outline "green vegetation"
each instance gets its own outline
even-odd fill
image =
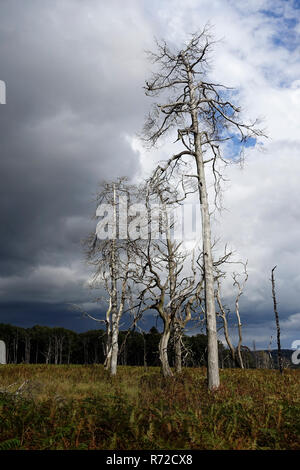
[[[10,365],[0,366],[0,449],[153,449],[300,449],[300,375],[298,370],[287,370],[282,377],[274,370],[249,370],[227,369],[221,371],[222,384],[218,392],[208,392],[206,386],[206,369],[186,369],[178,377],[163,379],[158,368],[129,367],[119,366],[117,377],[111,379],[101,365]]]

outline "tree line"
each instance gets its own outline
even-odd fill
[[[106,331],[102,329],[92,330],[82,333],[77,333],[71,330],[59,327],[35,326],[31,328],[18,327],[8,324],[0,324],[0,339],[5,342],[7,363],[16,364],[24,363],[31,364],[104,364],[106,359]],[[154,326],[147,333],[131,330],[120,330],[118,338],[118,365],[152,367],[160,366],[159,347],[162,334]],[[204,333],[190,336],[183,334],[182,357],[182,362],[185,367],[207,367],[207,337]],[[246,368],[277,368],[276,351],[253,351],[243,346],[241,353]],[[222,343],[218,341],[218,360],[220,368],[228,368],[237,367],[229,348],[225,348]],[[168,345],[168,353],[170,366],[175,368],[176,358],[176,342],[173,333]],[[289,366],[290,351],[286,351],[285,358],[285,367]]]

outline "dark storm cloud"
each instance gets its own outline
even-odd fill
[[[43,297],[49,281],[47,301],[62,297],[74,299],[87,296],[82,286],[84,270],[79,240],[95,227],[91,219],[95,209],[93,198],[100,180],[125,175],[133,177],[139,168],[139,160],[123,136],[127,133],[132,134],[140,130],[145,111],[143,93],[143,27],[138,17],[138,8],[119,10],[119,2],[112,2],[109,8],[101,2],[55,1],[25,1],[10,0],[0,2],[0,77],[7,84],[7,104],[0,106],[1,179],[0,291],[2,300],[38,300]],[[73,269],[74,276],[69,275],[63,294],[58,282],[52,284],[52,277],[61,276],[60,267]],[[41,280],[38,276],[43,266],[57,267],[57,271],[45,267]],[[5,320],[5,308],[0,320]]]
[[[0,311],[5,312],[5,323],[9,323],[13,325],[17,325],[24,328],[29,328],[37,324],[43,326],[56,327],[58,326],[80,332],[95,328],[95,325],[93,321],[84,317],[76,310],[69,308],[65,304],[57,303],[29,302],[8,302],[6,303],[0,303]],[[22,316],[19,312],[23,312]]]

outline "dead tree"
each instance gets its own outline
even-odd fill
[[[271,334],[270,340],[268,346],[269,365],[269,368],[272,369],[273,369],[273,364],[272,351],[272,347],[273,337]]]
[[[165,165],[158,165],[155,176],[163,176],[168,180],[176,176],[173,169],[182,170],[181,175],[186,175],[186,159],[192,160],[195,170],[187,176],[196,178],[199,197],[202,226],[202,249],[204,256],[204,282],[206,325],[208,340],[208,388],[214,389],[219,387],[218,347],[214,291],[214,280],[210,214],[206,179],[208,170],[214,177],[216,194],[219,190],[222,175],[218,168],[218,163],[227,161],[222,157],[220,145],[227,140],[239,137],[242,144],[250,137],[262,136],[262,132],[254,127],[256,123],[245,124],[238,119],[240,108],[230,102],[229,89],[224,86],[210,82],[207,76],[209,68],[209,55],[214,43],[207,26],[201,32],[193,35],[191,40],[182,49],[174,50],[165,42],[157,42],[157,52],[149,52],[149,57],[158,69],[146,83],[145,90],[147,96],[155,97],[160,94],[165,98],[163,103],[155,104],[144,126],[144,139],[151,145],[155,145],[157,141],[171,130],[177,134],[177,141],[184,147],[169,159]]]
[[[218,278],[217,283],[216,294],[216,298],[219,309],[220,310],[216,313],[221,317],[223,323],[223,327],[224,335],[225,339],[230,351],[232,360],[234,365],[236,362],[236,353],[235,348],[232,343],[231,340],[228,327],[228,322],[227,317],[229,313],[228,309],[226,310],[222,303],[220,293],[220,281]]]
[[[45,362],[46,364],[50,364],[51,363],[52,349],[52,338],[49,334],[48,341],[48,345],[46,351],[42,351],[42,355],[46,356],[45,357]]]
[[[276,294],[275,289],[275,285],[274,272],[277,266],[276,266],[272,269],[271,273],[272,293],[273,302],[275,317],[277,333],[277,340],[278,354],[277,352],[278,358],[278,367],[281,375],[283,372],[283,365],[281,349],[280,334],[280,330],[279,317],[277,307]]]
[[[132,201],[137,204],[142,195],[141,188],[127,183],[125,178],[120,178],[115,182],[102,184],[102,188],[97,197],[98,206],[96,216],[100,217],[97,227],[96,233],[91,234],[85,242],[88,263],[94,267],[94,274],[90,283],[91,287],[100,289],[102,293],[97,300],[101,301],[105,300],[106,306],[106,319],[98,319],[85,312],[86,316],[105,324],[106,330],[105,361],[104,365],[111,375],[115,375],[117,370],[117,364],[119,353],[118,339],[119,335],[120,321],[126,309],[126,304],[130,295],[130,287],[132,267],[136,250],[131,248],[137,242],[134,237],[137,231],[133,230],[135,214],[132,210],[133,206]]]
[[[105,319],[98,319],[85,312],[85,315],[92,319],[105,324],[106,328],[105,361],[104,365],[111,375],[115,375],[117,370],[118,350],[118,341],[120,321],[124,311],[128,285],[130,256],[128,250],[127,233],[120,233],[125,230],[120,221],[123,215],[120,211],[120,207],[118,199],[120,195],[127,194],[130,189],[126,185],[125,178],[121,178],[117,181],[112,183],[103,183],[101,190],[97,197],[98,206],[96,215],[101,218],[97,226],[97,233],[91,234],[85,242],[87,258],[89,265],[93,266],[95,270],[89,286],[100,289],[102,293],[97,299],[99,302],[105,300],[106,306],[106,310]]]
[[[196,311],[194,309],[199,309],[199,304],[201,304],[201,292],[203,288],[203,279],[198,285],[194,294],[189,297],[186,303],[177,311],[173,321],[175,350],[175,369],[176,373],[180,373],[182,369],[182,361],[183,339],[183,334],[187,324],[192,318],[192,311]]]
[[[234,272],[232,273],[233,283],[233,287],[237,287],[237,294],[235,300],[235,314],[237,319],[238,335],[238,343],[236,348],[234,347],[230,337],[228,326],[228,322],[227,318],[231,310],[225,308],[222,303],[220,294],[221,286],[220,279],[226,275],[224,273],[220,274],[220,270],[218,268],[218,274],[216,275],[217,281],[217,287],[215,292],[217,303],[219,310],[217,314],[222,320],[225,339],[229,348],[231,355],[233,363],[237,365],[243,369],[244,365],[242,356],[241,352],[242,344],[242,326],[240,314],[239,302],[240,298],[243,293],[246,284],[248,279],[247,263],[240,262],[238,263],[243,265],[243,275],[244,277],[242,281],[238,280],[241,274]]]
[[[237,288],[238,292],[235,301],[235,312],[237,320],[238,330],[238,334],[239,338],[238,342],[237,349],[238,360],[241,368],[243,369],[244,367],[243,361],[241,353],[242,339],[242,325],[240,316],[239,301],[240,298],[243,293],[246,284],[248,279],[247,266],[247,261],[246,263],[242,263],[244,267],[244,278],[242,282],[239,281],[239,274],[235,273],[234,272],[232,276],[234,281],[233,286]]]
[[[173,376],[168,357],[168,345],[171,333],[173,328],[179,326],[182,318],[181,329],[183,325],[183,319],[179,313],[185,310],[185,324],[190,318],[190,305],[198,293],[200,281],[197,272],[197,260],[191,251],[185,250],[181,241],[176,240],[171,236],[174,222],[168,209],[177,201],[176,194],[171,188],[150,182],[146,192],[146,208],[151,209],[151,202],[160,203],[159,211],[153,214],[149,224],[151,228],[147,240],[136,246],[136,265],[134,270],[136,283],[140,285],[140,296],[143,296],[143,302],[144,308],[155,310],[163,322],[163,330],[159,345],[159,355],[163,377]],[[153,223],[159,226],[159,235],[153,228]],[[175,198],[170,196],[175,194]]]
[[[173,376],[169,363],[168,354],[168,345],[172,329],[179,327],[180,329],[176,351],[177,351],[177,364],[176,371],[178,372],[181,367],[181,341],[183,324],[180,324],[179,310],[184,309],[187,313],[185,319],[188,322],[190,318],[189,305],[190,298],[195,290],[196,281],[193,274],[180,276],[183,260],[183,256],[180,252],[180,245],[173,243],[169,252],[167,247],[162,242],[159,247],[156,243],[149,247],[142,259],[144,273],[141,276],[139,281],[144,289],[144,301],[148,309],[156,310],[163,323],[163,330],[159,345],[159,355],[163,377]],[[160,254],[155,256],[156,249]]]
[[[54,328],[52,339],[53,337],[54,351],[54,363],[55,365],[60,364],[62,364],[63,356],[63,346],[65,338],[65,335],[62,329],[58,328]]]

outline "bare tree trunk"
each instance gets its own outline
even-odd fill
[[[25,340],[25,363],[29,364],[30,362],[30,351],[31,339],[26,333]]]
[[[48,348],[45,355],[45,363],[48,364],[50,363],[51,359],[51,339],[49,336],[48,344]]]
[[[105,352],[105,356],[104,367],[106,370],[110,370],[111,348],[111,327],[110,318],[112,306],[111,300],[111,296],[109,302],[109,306],[106,313],[106,318],[105,322],[106,328],[106,335]]]
[[[177,324],[175,324],[175,333],[174,337],[175,345],[175,369],[176,373],[180,373],[182,370],[182,332],[180,326]]]
[[[107,350],[105,361],[104,364],[104,368],[109,371],[110,371],[111,365],[111,357],[112,353],[111,342],[111,333],[110,333],[108,341],[109,341],[109,345],[108,343],[106,350]]]
[[[180,373],[182,370],[182,353],[181,342],[182,338],[180,334],[176,339],[175,342],[175,369],[176,373]]]
[[[244,281],[241,283],[238,279],[238,274],[234,273],[232,274],[234,282],[233,285],[237,287],[238,291],[235,302],[235,311],[238,323],[238,331],[239,339],[237,347],[237,353],[239,365],[243,370],[244,366],[244,365],[241,352],[242,340],[242,326],[239,309],[239,300],[241,296],[243,293],[244,288],[248,279],[247,266],[247,261],[246,263],[242,263],[244,268]]]
[[[278,314],[276,296],[275,287],[274,270],[276,269],[276,265],[272,270],[271,278],[272,286],[272,293],[274,308],[275,318],[276,322],[277,336],[278,357],[278,365],[280,373],[281,375],[283,372],[283,365],[281,349],[280,332],[279,316]]]
[[[239,306],[238,297],[236,300],[236,314],[238,322],[238,329],[239,339],[237,347],[237,352],[239,364],[242,369],[244,369],[244,365],[241,353],[242,335],[242,326],[240,318],[239,310]]]
[[[112,320],[111,343],[110,371],[110,375],[116,375],[117,370],[118,348],[118,329],[119,325],[118,323],[117,300],[117,284],[116,261],[116,241],[114,237],[112,241],[111,262],[111,300]],[[113,197],[114,215],[113,219],[114,227],[116,227],[116,195],[115,184],[113,187]]]
[[[208,342],[208,366],[207,370],[208,388],[211,390],[218,388],[220,384],[219,372],[218,349],[214,288],[214,281],[213,262],[211,244],[211,229],[208,198],[203,157],[196,104],[197,100],[196,96],[193,76],[188,63],[185,64],[187,68],[191,103],[191,109],[192,125],[194,136],[194,144],[195,148],[198,183],[200,206],[202,222],[202,238],[203,250],[204,272],[204,280],[205,302],[206,325]]]
[[[235,365],[236,359],[235,349],[231,341],[228,328],[228,324],[226,314],[226,312],[222,304],[220,294],[220,284],[218,280],[218,287],[216,291],[216,297],[220,311],[220,315],[222,319],[225,339],[230,350],[231,355],[233,363],[233,365]]]
[[[273,361],[271,352],[272,350],[272,342],[273,338],[271,335],[270,340],[268,347],[268,356],[269,360],[268,363],[268,367],[266,368],[273,369]]]
[[[119,307],[117,309],[117,290],[116,293],[116,308],[112,307],[112,324],[111,345],[110,349],[111,353],[110,358],[110,371],[111,375],[116,375],[117,369],[117,365],[119,348],[118,344],[119,330],[119,325],[121,317],[123,313],[124,306],[126,294],[127,278],[127,273],[122,282],[122,287],[120,297]],[[114,305],[114,301],[112,301],[112,305]],[[127,265],[126,270],[129,269]]]
[[[58,339],[56,335],[54,338],[54,362],[56,366],[58,364],[59,354],[59,350]]]
[[[202,218],[203,255],[204,261],[204,277],[205,281],[204,285],[205,295],[205,304],[206,324],[208,344],[208,367],[207,371],[208,377],[208,388],[211,390],[218,388],[220,384],[219,372],[218,351],[215,305],[214,294],[213,262],[211,248],[211,235],[209,209],[206,190],[206,186],[204,174],[204,168],[201,154],[201,159],[197,160],[197,165],[200,183],[199,182],[200,194],[200,199]],[[200,142],[200,137],[198,134],[198,138]]]
[[[170,321],[167,320],[169,319],[164,319],[164,330],[161,337],[159,344],[159,356],[161,364],[161,368],[163,376],[165,377],[169,377],[173,376],[172,370],[171,369],[169,365],[168,354],[167,350],[168,348],[168,344],[170,336]]]
[[[220,294],[220,282],[218,278],[217,282],[216,297],[218,305],[220,310],[219,314],[223,321],[224,331],[224,335],[227,343],[231,352],[233,362],[233,366],[237,366],[243,369],[244,365],[241,351],[242,343],[242,326],[239,309],[239,300],[243,292],[245,286],[248,279],[247,267],[247,263],[240,262],[244,268],[244,280],[241,282],[238,280],[239,274],[235,273],[232,274],[233,281],[233,286],[237,287],[238,291],[235,301],[235,313],[237,318],[238,326],[238,334],[239,338],[237,347],[235,349],[230,339],[226,314],[226,312],[222,304]]]
[[[116,319],[117,314],[116,313],[114,314],[113,312],[112,319],[112,343],[111,347],[110,366],[110,374],[112,375],[116,375],[117,370],[118,350],[118,328],[117,317]]]

